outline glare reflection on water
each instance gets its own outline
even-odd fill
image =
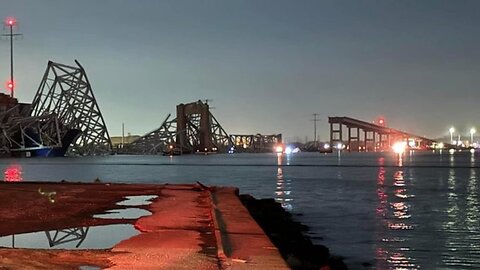
[[[400,154],[397,158],[397,169],[393,173],[393,183],[389,183],[390,178],[384,167],[385,158],[381,157],[378,160],[379,168],[377,178],[377,195],[378,203],[376,213],[379,220],[377,224],[376,255],[376,269],[417,269],[420,267],[416,264],[416,260],[412,255],[409,240],[409,231],[414,230],[415,226],[410,219],[412,217],[410,199],[415,196],[409,194],[408,190],[409,184],[404,176],[404,169],[401,168],[403,164],[403,158]]]
[[[276,182],[275,201],[276,201],[281,204],[282,207],[287,210],[291,211],[293,208],[292,202],[293,200],[291,197],[291,180],[289,179],[284,179],[283,171],[282,167],[278,167],[277,169]]]
[[[442,252],[442,261],[444,265],[454,268],[461,268],[478,269],[480,261],[480,252],[479,237],[480,231],[479,222],[480,218],[478,192],[478,182],[476,172],[473,168],[469,170],[469,175],[465,186],[460,186],[457,182],[457,173],[453,168],[449,170],[448,185],[447,207],[446,212],[447,217],[442,228],[446,235],[445,244],[445,248]]]
[[[7,182],[19,182],[23,180],[22,173],[22,168],[20,165],[16,164],[12,164],[8,166],[7,166],[4,171],[4,181]]]

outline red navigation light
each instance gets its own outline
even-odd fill
[[[386,125],[386,121],[385,121],[384,117],[380,116],[381,117],[377,117],[376,122],[379,126],[384,126]]]
[[[7,84],[7,88],[8,90],[13,91],[14,87],[14,82],[12,81],[8,81]]]
[[[5,24],[9,26],[14,26],[16,23],[16,19],[12,17],[8,17],[5,21]]]

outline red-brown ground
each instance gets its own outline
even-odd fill
[[[110,249],[102,250],[44,250],[0,248],[0,269],[77,269],[81,266],[88,265],[112,269],[221,269],[229,267],[235,269],[288,269],[277,250],[271,243],[240,202],[235,189],[229,188],[208,188],[198,185],[107,184],[99,183],[91,184],[69,183],[0,183],[0,190],[0,236],[30,232],[119,223],[130,223],[143,233],[122,241]],[[96,219],[91,216],[116,208],[123,208],[115,204],[130,195],[159,195],[152,204],[145,207],[152,215],[133,220],[109,219]]]

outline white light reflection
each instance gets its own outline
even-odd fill
[[[289,179],[284,179],[283,170],[280,166],[277,169],[276,183],[275,200],[276,201],[281,204],[282,207],[290,212],[293,208],[292,203],[293,199],[290,197],[291,193],[291,180]]]
[[[409,245],[409,238],[404,235],[403,231],[415,230],[411,220],[411,206],[409,200],[415,196],[408,194],[408,184],[404,176],[404,170],[399,169],[393,173],[393,177],[387,177],[388,174],[384,167],[384,158],[379,158],[378,163],[380,165],[377,177],[377,198],[378,202],[376,212],[378,221],[376,228],[376,243],[375,252],[376,262],[375,269],[416,269],[421,268],[416,264],[416,259],[410,256],[411,252]],[[402,160],[401,157],[397,160],[397,166],[402,167]]]

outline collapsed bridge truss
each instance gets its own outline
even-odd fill
[[[112,147],[106,125],[83,67],[75,60],[77,67],[69,66],[49,61],[45,73],[32,103],[30,116],[35,117],[44,117],[47,115],[54,115],[58,120],[58,128],[46,130],[54,137],[62,137],[70,130],[77,130],[79,134],[73,142],[68,151],[69,155],[99,155],[111,153]]]
[[[218,151],[223,152],[228,148],[233,146],[232,140],[210,111],[208,104],[200,101],[187,104],[181,104],[177,105],[177,118],[171,119],[170,113],[160,127],[150,132],[124,147],[123,152],[134,154],[153,154],[168,153],[172,154],[177,153],[214,152]]]
[[[83,67],[75,60],[77,67],[69,66],[49,61],[45,72],[32,104],[18,103],[17,99],[0,93],[0,151],[1,155],[29,156],[37,156],[92,155],[111,154],[112,147],[106,126]]]

